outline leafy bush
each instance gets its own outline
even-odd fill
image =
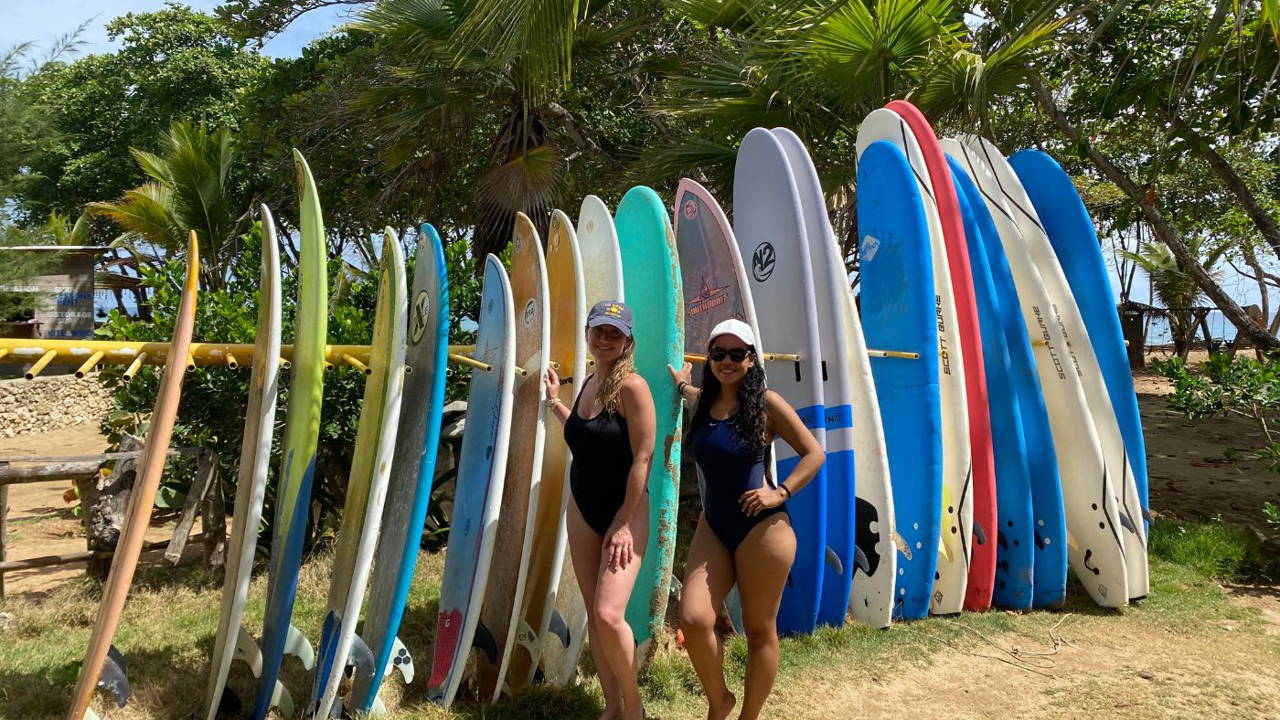
[[[1205,578],[1225,582],[1250,580],[1274,574],[1279,559],[1266,557],[1257,538],[1247,528],[1220,522],[1184,522],[1158,519],[1151,524],[1149,547],[1150,556],[1191,568]]]
[[[250,371],[247,364],[235,369],[213,366],[200,366],[187,374],[172,442],[174,446],[199,446],[213,449],[220,458],[228,509],[232,503],[246,411]],[[321,421],[311,519],[311,541],[335,530],[342,509],[366,377],[353,367],[337,366],[325,374]],[[261,226],[256,224],[243,239],[243,250],[229,268],[229,277],[223,290],[200,292],[194,334],[196,342],[254,343],[259,293]],[[330,280],[329,344],[369,344],[377,295],[376,274],[359,271],[338,258],[330,258],[328,271]],[[113,310],[96,332],[104,340],[167,342],[171,336],[179,301],[184,262],[173,260],[158,271],[143,270],[143,282],[151,292],[154,323],[144,324]],[[103,383],[115,389],[116,408],[102,425],[113,447],[118,447],[122,432],[144,435],[159,384],[159,368],[145,368],[129,383],[122,382],[123,366],[111,366],[102,372]],[[473,318],[479,299],[479,279],[474,275],[465,242],[451,242],[446,250],[452,295],[460,301],[450,303],[456,342],[471,342],[474,334],[456,330],[468,311]],[[266,500],[260,537],[269,541],[280,460],[280,444],[288,403],[289,379],[287,370],[280,381]],[[292,343],[297,289],[296,267],[282,266],[282,343]],[[162,487],[163,507],[182,500],[193,478],[192,466],[173,462]],[[451,371],[448,388],[450,399],[465,397],[467,375]]]

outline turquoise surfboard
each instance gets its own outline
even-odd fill
[[[680,470],[682,406],[666,366],[681,367],[684,355],[684,306],[679,262],[674,234],[665,204],[652,189],[638,185],[627,192],[616,210],[615,222],[622,261],[624,286],[633,290],[627,294],[627,304],[633,311],[636,371],[646,380],[654,401],[656,416],[655,450],[648,482],[650,507],[650,532],[641,568],[625,614],[637,642],[636,665],[642,668],[652,654],[652,639],[665,621],[676,538],[676,516]]]
[[[919,619],[928,616],[940,540],[942,484],[942,426],[939,387],[938,341],[930,237],[918,184],[903,151],[887,141],[871,143],[859,158],[857,203],[860,271],[861,322],[868,347],[917,353],[919,358],[873,357],[871,362],[889,462],[896,527],[897,567],[893,609],[894,619]]]

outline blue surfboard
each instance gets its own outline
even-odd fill
[[[397,636],[415,568],[433,480],[442,419],[447,363],[449,320],[448,282],[441,239],[432,224],[423,224],[419,230],[409,312],[406,363],[413,371],[406,375],[400,419],[367,610],[361,635],[373,657],[372,673],[356,662],[351,707],[364,714],[373,709],[394,650],[394,668],[400,670],[407,683],[412,681],[414,667],[411,655]]]
[[[1013,609],[1029,609],[1033,601],[1033,512],[1025,446],[1006,337],[1001,321],[999,304],[983,241],[983,235],[997,233],[994,224],[975,184],[953,157],[947,158],[959,202],[966,235],[981,330],[996,475],[998,526],[996,530],[997,564],[992,600],[995,606]]]
[[[1057,606],[1065,600],[1068,550],[1065,514],[1055,446],[1033,352],[1010,267],[998,234],[983,232],[982,237],[988,265],[996,292],[998,306],[1005,332],[1026,452],[1034,517],[1033,606],[1039,608]],[[961,146],[953,140],[943,140],[944,148],[950,151]],[[973,170],[965,165],[967,160],[959,162],[971,179]],[[969,157],[962,152],[953,157]]]
[[[938,339],[929,233],[919,190],[906,156],[893,144],[881,140],[870,145],[859,160],[857,204],[862,326],[868,347],[918,353],[918,359],[872,357],[871,364],[884,430],[896,517],[898,569],[894,591],[894,619],[917,619],[927,617],[937,564],[940,535],[942,478],[942,431],[938,370]]]
[[[1137,400],[1115,303],[1104,260],[1092,221],[1070,178],[1050,156],[1038,150],[1023,150],[1010,157],[1009,162],[1021,181],[1039,217],[1062,268],[1087,328],[1119,426],[1136,485],[1145,524],[1149,526],[1148,480],[1145,446]]]

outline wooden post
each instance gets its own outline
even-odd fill
[[[0,485],[0,563],[6,561],[5,548],[7,524],[6,519],[7,513],[8,485]],[[3,573],[0,573],[0,600],[4,599],[5,595],[4,578]]]
[[[1119,306],[1120,321],[1125,341],[1126,340],[1129,365],[1131,369],[1137,369],[1145,366],[1145,331],[1144,314],[1140,308],[1126,303]]]
[[[225,567],[227,537],[223,479],[217,456],[210,453],[214,458],[216,478],[208,490],[201,508],[204,560],[207,567]]]
[[[135,476],[137,461],[135,457],[118,460],[114,471],[103,470],[90,479],[78,481],[82,506],[88,551],[110,553],[114,550],[124,523]],[[105,580],[110,570],[111,558],[96,555],[88,560],[86,571],[90,577]],[[121,442],[121,450],[141,450],[143,446],[142,440],[126,433]]]
[[[196,475],[185,500],[183,508],[172,539],[163,555],[173,566],[179,563],[186,546],[188,536],[210,486],[215,483],[218,472],[218,456],[210,450],[203,450],[197,457],[197,466]]]

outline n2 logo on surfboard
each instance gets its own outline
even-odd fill
[[[774,270],[776,262],[776,251],[770,242],[762,242],[755,250],[752,256],[752,273],[757,282],[764,282],[768,280]]]

